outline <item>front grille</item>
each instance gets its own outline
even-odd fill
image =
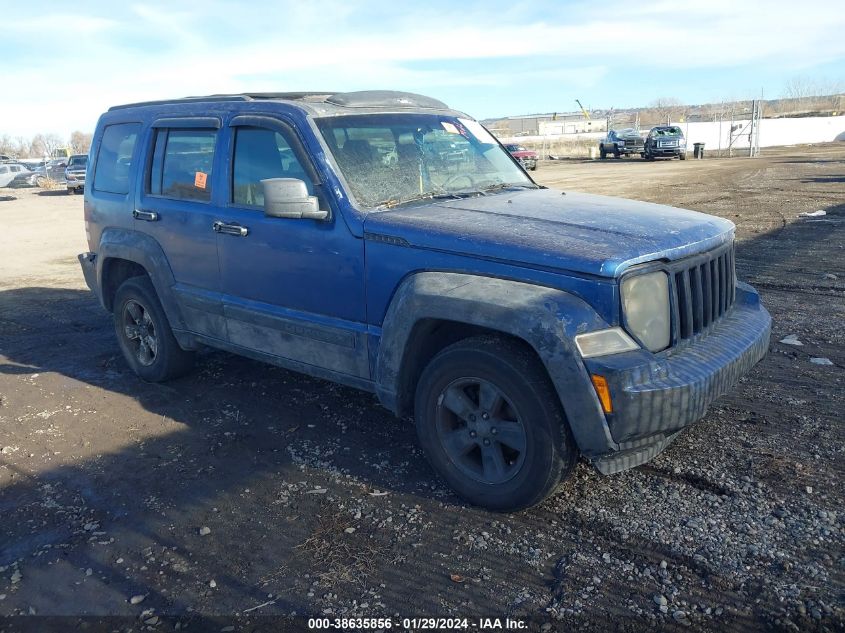
[[[695,258],[686,268],[673,270],[671,277],[675,299],[673,307],[676,339],[681,340],[690,338],[703,332],[713,325],[728,311],[735,301],[735,267],[734,248],[732,243],[729,247]]]

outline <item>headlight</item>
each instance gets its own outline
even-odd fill
[[[661,271],[651,273],[629,276],[623,280],[621,289],[624,315],[629,331],[636,336],[645,347],[654,353],[664,349],[670,345],[670,314],[668,276]]]

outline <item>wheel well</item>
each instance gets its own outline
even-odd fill
[[[130,278],[134,277],[147,275],[146,269],[136,262],[118,258],[109,258],[104,261],[101,280],[103,301],[106,307],[110,312],[113,308],[113,301],[117,290],[123,282]]]
[[[542,362],[534,349],[525,340],[502,331],[476,325],[440,319],[423,319],[415,324],[406,342],[399,378],[399,392],[397,396],[398,415],[403,416],[412,414],[416,387],[419,377],[432,358],[443,349],[461,340],[482,335],[489,335],[518,342],[532,353],[542,365]]]

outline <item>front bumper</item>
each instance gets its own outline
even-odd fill
[[[534,169],[537,163],[537,159],[535,158],[525,157],[527,158],[517,158],[517,160],[523,168],[527,170]]]
[[[687,151],[685,147],[667,147],[665,148],[651,148],[648,150],[652,155],[657,156],[676,156]]]
[[[80,177],[67,177],[65,181],[68,189],[77,188],[84,188],[85,182],[85,177],[84,176]]]
[[[602,357],[585,361],[588,372],[604,376],[608,382],[613,404],[613,413],[606,415],[609,430],[618,450],[594,458],[594,464],[605,475],[642,464],[660,452],[681,429],[703,417],[708,407],[715,399],[724,394],[765,355],[768,349],[772,318],[760,303],[758,294],[749,285],[737,283],[736,304],[711,330],[666,352],[655,355],[643,350]]]

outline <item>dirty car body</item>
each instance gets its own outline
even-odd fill
[[[727,220],[666,206],[546,189],[535,184],[481,124],[433,99],[405,93],[365,93],[241,95],[186,99],[114,108],[100,118],[92,147],[85,193],[85,219],[90,251],[79,256],[87,284],[115,316],[116,335],[131,367],[148,380],[163,380],[182,371],[192,350],[212,346],[372,392],[397,416],[414,415],[419,438],[435,470],[467,500],[495,509],[514,510],[540,502],[554,490],[581,454],[605,474],[630,468],[651,459],[762,357],[768,346],[770,319],[754,290],[734,279],[734,226]]]

